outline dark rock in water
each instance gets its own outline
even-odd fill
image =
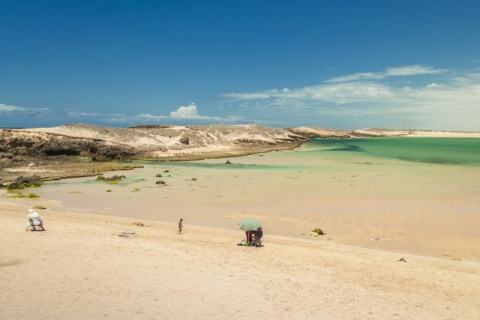
[[[160,180],[161,181],[157,181],[156,184],[159,185],[165,185],[166,183],[165,182]]]
[[[232,163],[228,160],[224,163],[226,164],[230,164]]]
[[[9,189],[21,189],[27,187],[38,187],[42,185],[43,183],[42,178],[36,175],[32,175],[34,176],[21,176],[17,178],[11,183],[8,186]]]
[[[105,178],[106,181],[119,181],[127,177],[123,176],[125,175],[117,176],[119,175],[115,175],[109,178]]]
[[[156,174],[156,177],[162,177],[162,174]]]

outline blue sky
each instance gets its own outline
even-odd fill
[[[40,1],[0,0],[0,127],[49,127],[71,122],[124,127],[141,124],[255,124],[278,127],[315,126],[355,129],[369,127],[472,131],[480,131],[480,1],[415,0],[287,1],[254,0],[76,1]]]

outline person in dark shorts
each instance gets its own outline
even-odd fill
[[[261,240],[263,236],[263,231],[262,227],[259,227],[256,232],[256,235],[259,241],[261,241]]]
[[[177,233],[180,234],[182,233],[183,225],[183,219],[181,218],[178,224],[178,229]]]

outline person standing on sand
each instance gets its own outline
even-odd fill
[[[183,220],[181,217],[180,220],[178,224],[178,229],[177,233],[180,234],[182,233],[183,226],[182,222],[183,224]]]
[[[256,232],[256,237],[257,235],[258,240],[262,240],[261,239],[263,236],[263,231],[262,227],[259,227]]]

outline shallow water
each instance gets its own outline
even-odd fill
[[[350,174],[349,179],[356,175],[413,175],[426,181],[434,177],[447,183],[452,177],[451,172],[459,173],[455,168],[465,168],[469,173],[470,167],[476,175],[480,166],[480,139],[456,138],[401,138],[371,138],[334,140],[330,139],[313,139],[295,150],[275,152],[225,159],[212,159],[199,161],[157,162],[135,162],[145,168],[119,172],[105,173],[107,177],[114,174],[125,175],[125,179],[113,184],[97,180],[92,177],[47,182],[44,188],[35,191],[48,196],[55,196],[57,187],[69,187],[70,193],[75,194],[75,188],[99,186],[107,190],[131,188],[134,192],[141,188],[153,188],[152,184],[160,180],[165,182],[165,187],[187,183],[201,185],[204,181],[220,179],[214,183],[221,185],[227,179],[238,177],[254,181],[256,185],[266,184],[265,188],[271,187],[269,180],[277,178],[310,180],[312,174],[339,176]]]
[[[480,166],[480,139],[474,138],[447,138],[395,137],[390,137],[386,138],[372,138],[350,139],[335,140],[329,139],[313,139],[302,147],[308,151],[316,153],[321,157],[321,153],[330,152],[337,153],[341,152],[354,153],[379,158],[392,158],[406,161],[436,164]]]

